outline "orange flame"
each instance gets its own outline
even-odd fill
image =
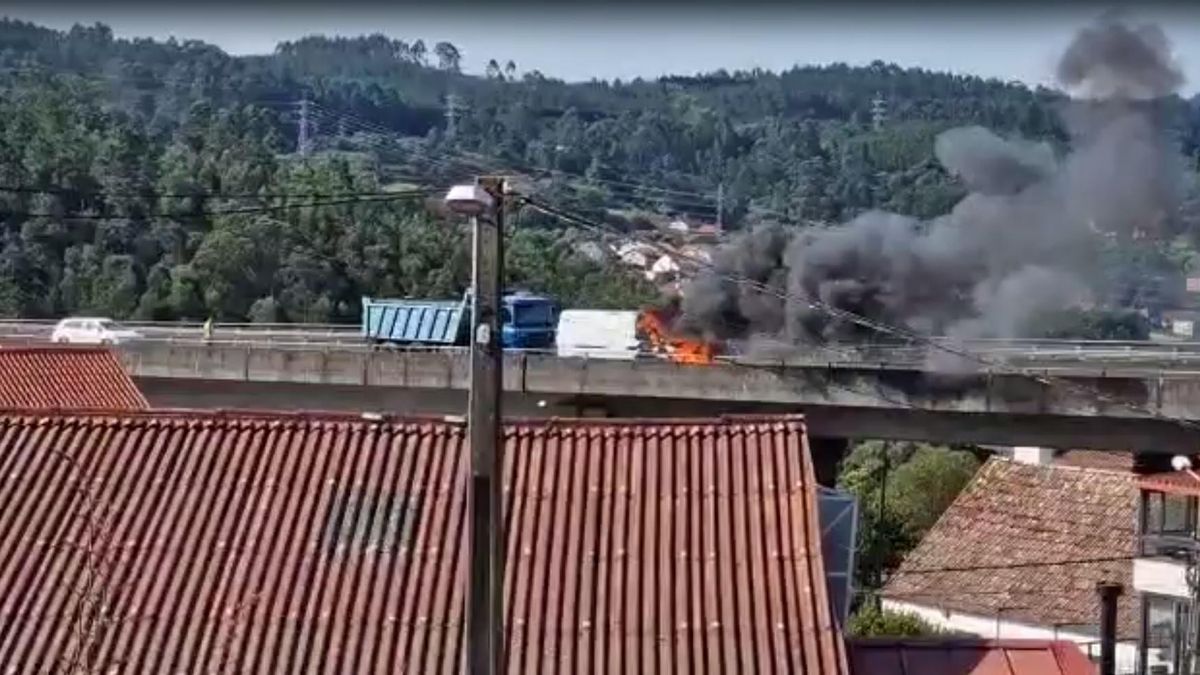
[[[714,362],[715,350],[711,344],[701,341],[683,338],[672,335],[664,318],[659,310],[647,309],[640,313],[636,328],[643,334],[654,351],[665,355],[667,359],[675,363],[708,365]]]

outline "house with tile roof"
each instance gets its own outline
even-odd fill
[[[460,673],[465,579],[466,428],[458,419],[207,411],[41,412],[6,410],[0,421],[0,660],[10,672],[39,672],[57,666],[82,666],[89,672],[235,672]],[[801,418],[773,416],[671,421],[561,420],[509,421],[504,432],[503,487],[508,526],[505,577],[507,672],[782,672],[839,675],[849,672],[844,643],[827,593],[813,471]]]
[[[146,399],[126,372],[118,356],[111,349],[73,346],[19,347],[0,347],[0,408],[61,409],[102,409],[106,410],[143,409],[149,407]]]
[[[1095,585],[1103,580],[1121,583],[1126,588],[1118,607],[1118,672],[1131,673],[1136,668],[1140,620],[1138,598],[1131,592],[1132,556],[1136,548],[1137,484],[1127,463],[1091,453],[1074,451],[1058,457],[1038,449],[1018,449],[1013,458],[991,457],[885,585],[882,595],[885,608],[913,612],[936,626],[991,639],[1068,640],[1082,645],[1091,655],[1098,656],[1099,606]]]
[[[1174,458],[1167,454],[1144,453],[1137,456],[1134,469],[1137,476],[1139,532],[1136,555],[1133,561],[1133,592],[1141,601],[1142,650],[1139,656],[1142,673],[1171,675],[1194,671],[1196,662],[1200,662],[1200,648],[1195,639],[1195,614],[1199,610],[1193,583],[1188,580],[1200,559],[1200,475],[1200,456]]]

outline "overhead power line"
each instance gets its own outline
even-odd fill
[[[709,270],[725,281],[750,287],[783,300],[801,302],[813,310],[882,334],[899,338],[909,343],[921,344],[932,349],[953,355],[993,371],[1027,378],[1043,386],[1070,389],[1107,404],[1124,408],[1138,414],[1173,423],[1192,429],[1200,430],[1200,423],[1184,418],[1161,415],[1142,406],[1110,397],[1094,388],[1060,377],[1036,373],[990,360],[965,348],[948,345],[937,339],[866,317],[850,311],[835,307],[819,299],[780,290],[757,280],[740,275],[723,272],[710,262],[616,229],[528,197],[522,197],[518,201],[550,215],[584,228],[632,238],[650,247],[670,255],[687,260],[698,267]]]
[[[145,217],[178,219],[215,216],[267,213],[298,209],[365,204],[384,203],[417,197],[425,197],[430,194],[430,190],[416,190],[393,193],[383,196],[306,202],[300,203],[283,204],[188,212],[152,212],[138,215]],[[65,220],[103,221],[108,220],[129,220],[131,215],[99,214],[70,214],[6,211],[0,210],[0,218],[7,216],[18,216],[28,218],[44,217]]]
[[[251,199],[288,199],[301,198],[305,199],[326,198],[362,198],[397,195],[397,191],[376,190],[366,191],[333,192],[194,192],[119,191],[78,189],[60,186],[46,186],[42,187],[0,184],[0,193],[63,195],[116,198],[173,199],[226,199],[230,200]]]
[[[896,578],[900,576],[941,573],[1022,569],[1104,563],[1130,561],[1140,556],[1131,554],[1124,555],[1104,556],[1097,557],[1066,559],[1050,561],[1031,561],[989,564],[954,566],[908,569],[900,569],[892,574],[890,578]]]
[[[623,201],[648,203],[652,200],[669,199],[673,211],[681,214],[715,220],[718,214],[717,210],[724,197],[722,186],[711,192],[703,192],[658,186],[644,182],[635,182],[595,177],[551,167],[539,166],[530,163],[462,149],[441,149],[442,155],[459,155],[459,161],[472,160],[472,164],[490,171],[515,170],[526,173],[573,178],[586,183],[616,187],[622,190],[617,198]],[[342,121],[348,122],[374,134],[402,137],[397,131],[357,117],[351,114],[322,107],[312,102],[311,110],[333,116]],[[753,209],[760,213],[772,216],[786,224],[809,225],[824,225],[816,222],[799,221],[784,213],[756,205]],[[684,172],[674,172],[679,175],[702,181],[709,180],[704,177]],[[612,165],[601,164],[612,171],[625,171]],[[705,210],[700,212],[689,210],[689,206]],[[493,166],[481,165],[481,161],[490,162]],[[581,189],[576,185],[571,185],[571,189]]]
[[[884,599],[915,599],[920,598],[934,600],[940,598],[956,598],[1010,596],[1018,597],[1031,596],[1069,597],[1083,595],[1094,596],[1095,592],[1094,588],[1078,589],[1050,589],[1024,590],[973,590],[969,589],[957,590],[917,591],[893,591],[874,588],[861,588],[854,591],[857,596],[880,596]]]
[[[893,406],[910,409],[919,409],[919,407],[905,401],[895,399],[877,391],[852,387],[835,382],[831,379],[827,379],[824,386],[857,395],[862,395]],[[584,219],[568,220],[593,232],[615,233],[611,229],[595,225]],[[735,360],[722,362],[727,365],[760,371],[772,367],[759,364],[751,364]],[[525,198],[523,202],[550,215],[565,219],[565,212],[559,211],[552,212],[541,204]],[[826,345],[813,345],[817,350],[837,352],[836,348]],[[650,244],[658,249],[672,255],[678,255],[678,253],[655,243]],[[778,291],[769,287],[764,287],[764,291],[779,295]]]
[[[314,120],[332,122],[328,125],[335,128],[348,126],[373,135],[384,135],[392,137],[397,141],[402,137],[393,130],[384,129],[373,124],[351,116],[328,112],[315,104],[311,104],[310,117]],[[493,168],[485,166],[475,161],[470,162],[458,160],[453,163],[443,158],[435,157],[419,146],[415,153],[420,161],[425,162],[450,174],[462,176],[473,174],[492,172]],[[412,148],[400,146],[398,142],[396,147],[390,147],[380,140],[356,139],[353,141],[367,146],[377,151],[404,151],[413,152]]]

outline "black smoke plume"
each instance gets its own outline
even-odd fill
[[[703,272],[684,289],[682,327],[711,338],[779,345],[883,337],[810,306],[807,298],[918,333],[962,337],[1019,337],[1031,335],[1037,317],[1066,308],[1090,306],[1098,273],[1098,250],[1104,239],[1165,234],[1180,203],[1183,171],[1180,154],[1165,133],[1161,103],[1184,82],[1161,30],[1152,26],[1132,27],[1109,15],[1080,31],[1057,64],[1057,78],[1071,98],[1060,111],[1070,136],[1070,150],[1060,158],[1048,145],[1003,137],[980,127],[953,128],[935,139],[936,159],[970,191],[949,213],[929,221],[872,211],[828,229],[763,226],[746,232],[716,252],[713,271]],[[737,281],[746,277],[770,286],[771,293]]]

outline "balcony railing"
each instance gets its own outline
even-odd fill
[[[1191,556],[1195,556],[1200,560],[1200,542],[1193,533],[1181,532],[1179,533],[1151,533],[1143,534],[1140,539],[1140,555],[1147,557],[1163,557],[1181,560],[1186,560]]]

